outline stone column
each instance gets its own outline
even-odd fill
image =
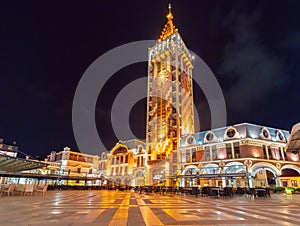
[[[145,176],[144,174],[145,178],[145,185],[151,185],[152,183],[152,181],[151,174],[152,176],[151,167],[147,166],[145,168]],[[133,172],[133,178],[135,177],[134,170]]]
[[[265,149],[267,157],[268,160],[269,158],[269,156],[268,147],[269,146],[265,145]]]
[[[278,177],[277,175],[275,179],[276,185],[276,187],[278,187],[282,186],[280,179],[279,175]]]
[[[165,172],[164,170],[165,178],[165,183],[166,181],[165,185],[167,186],[170,186],[170,178],[168,178],[170,175],[170,163],[167,161],[166,160],[165,167]]]
[[[226,187],[226,181],[225,177],[222,177],[222,186],[223,188]]]
[[[283,160],[284,161],[285,161],[285,157],[283,152],[283,148],[282,147],[278,147],[280,148],[280,153]]]
[[[184,180],[184,178],[180,178],[180,187],[185,187]]]
[[[232,141],[231,145],[232,157],[232,159],[236,159],[235,158],[234,145]],[[228,156],[227,157],[228,159]]]

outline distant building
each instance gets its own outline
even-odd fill
[[[31,183],[35,182],[35,179],[23,178],[20,176],[20,172],[35,171],[39,168],[43,168],[47,165],[42,162],[37,160],[30,159],[30,157],[24,153],[19,150],[15,142],[9,144],[4,142],[3,138],[0,138],[0,184],[11,183]]]
[[[12,144],[10,144],[4,143],[4,139],[2,138],[0,138],[0,153],[1,155],[5,155],[9,156],[16,157],[18,152],[18,147],[15,142]]]
[[[282,176],[288,177],[291,176],[299,176],[300,170],[299,153],[287,152],[286,145],[290,135],[288,131],[246,123],[211,130],[188,135],[181,138],[180,148],[181,156],[180,154],[181,175],[199,175],[191,179],[182,177],[180,182],[182,186],[188,186],[198,184],[204,185],[225,186],[248,186],[252,187],[259,186],[278,186],[287,185],[286,180]],[[240,173],[243,172],[248,176],[235,177],[233,173]],[[219,172],[223,167],[224,173]],[[296,186],[298,182],[292,182]],[[173,172],[175,175],[179,172]]]
[[[102,154],[99,166],[99,170],[101,171],[101,175],[109,180],[114,182],[118,185],[138,186],[145,185],[145,179],[146,167],[145,169],[146,160],[145,143],[142,141],[134,139],[129,141],[119,141],[109,153]]]
[[[48,171],[47,174],[64,175],[74,177],[99,177],[98,171],[99,167],[99,156],[95,155],[91,155],[73,151],[69,147],[65,147],[63,151],[52,151],[47,157],[45,162],[50,165],[46,168],[45,168],[40,171]],[[68,184],[72,185],[77,185],[81,184],[81,185],[85,183],[85,181],[76,181],[68,181]],[[61,181],[62,184],[66,184],[66,181]],[[57,167],[59,163],[59,168]],[[98,181],[94,183],[99,183]],[[50,164],[55,163],[57,164]]]
[[[185,44],[173,22],[173,16],[169,5],[169,11],[167,15],[167,21],[156,44],[148,50],[148,79],[146,123],[146,144],[136,140],[120,142],[108,153],[103,153],[100,159],[99,169],[101,174],[117,184],[124,184],[137,186],[146,185],[206,186],[248,186],[252,187],[259,186],[290,186],[297,187],[300,182],[298,178],[300,171],[299,150],[287,150],[287,143],[290,135],[288,131],[246,123],[239,124],[197,133],[194,132],[194,124],[192,74],[192,56]],[[290,147],[294,144],[290,142]]]
[[[45,162],[49,166],[36,170],[43,174],[63,175],[82,179],[69,181],[65,178],[58,183],[79,185],[86,184],[85,178],[98,178],[91,183],[107,186],[109,181],[112,185],[142,186],[148,185],[195,186],[264,187],[271,186],[300,187],[300,161],[299,157],[300,141],[300,123],[294,126],[291,133],[284,130],[247,123],[238,124],[196,133],[194,131],[194,124],[192,74],[192,56],[183,41],[173,22],[173,16],[169,5],[169,11],[167,15],[167,22],[156,44],[148,50],[148,88],[146,120],[146,142],[138,140],[120,141],[108,152],[104,152],[99,156],[86,154],[74,151],[67,147],[60,151],[54,151],[49,154]],[[7,145],[0,140],[0,151],[14,155],[16,147]]]

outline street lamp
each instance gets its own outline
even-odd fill
[[[199,171],[197,172],[199,172],[198,177],[199,183],[201,187],[201,180],[203,185],[203,177],[202,180],[199,178],[199,174],[203,174],[202,173],[203,164],[201,163],[199,163],[198,166]]]
[[[220,168],[221,168],[220,173],[221,174],[222,174],[224,173],[224,169],[225,163],[222,159],[219,164]]]
[[[220,171],[220,175],[222,182],[222,187],[226,187],[226,178],[222,177],[222,174],[226,173],[224,171],[224,169],[225,163],[222,159],[219,164],[220,168],[221,168]]]
[[[250,186],[250,179],[248,169],[248,165],[247,164],[243,165],[245,166],[246,172],[246,179],[247,177],[246,181],[247,179],[247,185],[249,186],[247,186],[249,190]]]

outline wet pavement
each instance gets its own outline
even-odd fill
[[[237,196],[227,199],[220,198],[198,197],[178,194],[178,195],[141,194],[133,192],[111,191],[48,191],[45,195],[23,196],[4,196],[0,197],[0,226],[23,225],[98,225],[102,226],[107,225],[131,225],[136,226],[151,225],[155,226],[160,225],[300,225],[300,195],[274,195],[270,198],[265,198],[252,200],[242,196]]]

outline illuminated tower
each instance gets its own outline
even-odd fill
[[[171,154],[179,152],[179,140],[182,135],[194,133],[193,91],[192,84],[192,55],[186,47],[178,31],[173,23],[173,16],[171,11],[171,7],[169,4],[169,11],[166,17],[167,21],[155,46],[149,48],[148,57],[148,87],[147,108],[146,147],[148,155],[148,163],[155,162],[170,157]]]

